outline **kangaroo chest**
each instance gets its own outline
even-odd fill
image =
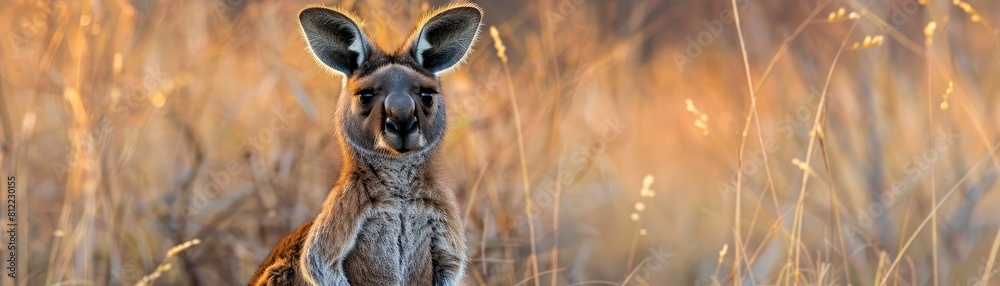
[[[440,219],[442,217],[424,201],[417,199],[394,198],[374,202],[367,210],[354,246],[347,256],[344,265],[348,278],[352,285],[413,285],[420,280],[429,283],[433,280],[433,261],[431,251],[434,233],[444,228]]]

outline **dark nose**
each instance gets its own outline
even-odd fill
[[[404,94],[396,93],[391,93],[384,102],[384,106],[386,113],[386,130],[400,136],[405,136],[417,130],[417,121],[414,113],[415,109],[415,102],[411,97]]]

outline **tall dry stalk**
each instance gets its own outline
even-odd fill
[[[811,162],[815,140],[818,134],[822,132],[821,121],[822,115],[826,105],[827,97],[827,92],[831,84],[835,69],[843,52],[847,46],[851,36],[861,21],[859,20],[854,21],[840,45],[834,57],[830,67],[823,87],[821,91],[820,100],[817,110],[810,128],[810,134],[806,150],[805,159],[801,164],[807,168],[802,168],[801,185],[796,201],[791,244],[788,253],[794,253],[790,257],[789,255],[787,264],[791,264],[793,270],[792,275],[797,286],[800,278],[799,264],[800,266],[800,254],[801,248],[799,244],[801,240],[801,228],[806,187],[808,182],[809,174],[809,167]],[[861,14],[866,14],[868,8],[874,2],[869,2]],[[786,279],[790,278],[786,275]],[[794,263],[792,260],[794,256]]]
[[[741,141],[738,153],[736,199],[735,198],[734,222],[735,226],[734,237],[734,257],[733,270],[735,273],[735,284],[742,284],[741,258],[746,255],[743,245],[741,221],[742,177],[742,172],[743,148],[747,132],[745,128],[741,135]],[[736,27],[742,55],[747,84],[751,99],[751,112],[757,125],[757,131],[760,146],[765,146],[762,138],[756,106],[757,99],[752,77],[750,70],[749,60],[747,56],[746,46],[743,34],[739,11],[736,0],[731,0],[731,6],[733,10],[733,15]],[[770,182],[770,171],[766,152],[763,152],[764,164]],[[773,187],[773,184],[769,183]]]
[[[495,26],[490,26],[490,33],[494,41],[494,46],[502,63],[507,84],[509,97],[511,102],[517,139],[518,149],[524,193],[526,219],[529,227],[529,239],[531,251],[529,261],[532,271],[532,279],[535,286],[539,286],[539,270],[536,246],[533,212],[532,211],[533,206],[531,197],[530,184],[527,167],[527,162],[524,149],[524,142],[519,109],[517,102],[517,98],[513,88],[513,82],[507,62],[506,49]]]

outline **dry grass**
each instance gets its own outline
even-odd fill
[[[483,36],[464,67],[443,77],[451,120],[443,164],[463,205],[472,260],[466,282],[472,285],[746,285],[1000,285],[997,257],[1000,246],[1000,153],[1000,80],[1000,3],[984,0],[652,1],[476,1],[487,11]],[[335,178],[340,160],[330,121],[341,79],[322,72],[306,51],[294,17],[307,1],[45,1],[13,0],[0,3],[2,175],[16,174],[20,188],[19,285],[133,285],[152,272],[160,285],[242,285],[278,239],[314,215]],[[420,13],[442,1],[344,1],[330,4],[353,8],[367,20],[372,37],[389,46],[399,45]],[[169,271],[162,266],[169,249],[196,238],[201,242],[171,256]],[[729,20],[737,6],[740,28]]]

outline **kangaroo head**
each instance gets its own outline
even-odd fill
[[[406,43],[395,51],[385,51],[372,42],[363,29],[363,23],[350,13],[322,7],[307,8],[300,13],[299,20],[307,42],[315,58],[330,70],[343,75],[343,88],[337,104],[335,128],[348,147],[361,154],[399,159],[434,148],[444,135],[446,127],[446,106],[439,79],[439,75],[459,65],[465,58],[477,37],[482,17],[481,9],[472,4],[449,6],[427,14],[417,25]]]

